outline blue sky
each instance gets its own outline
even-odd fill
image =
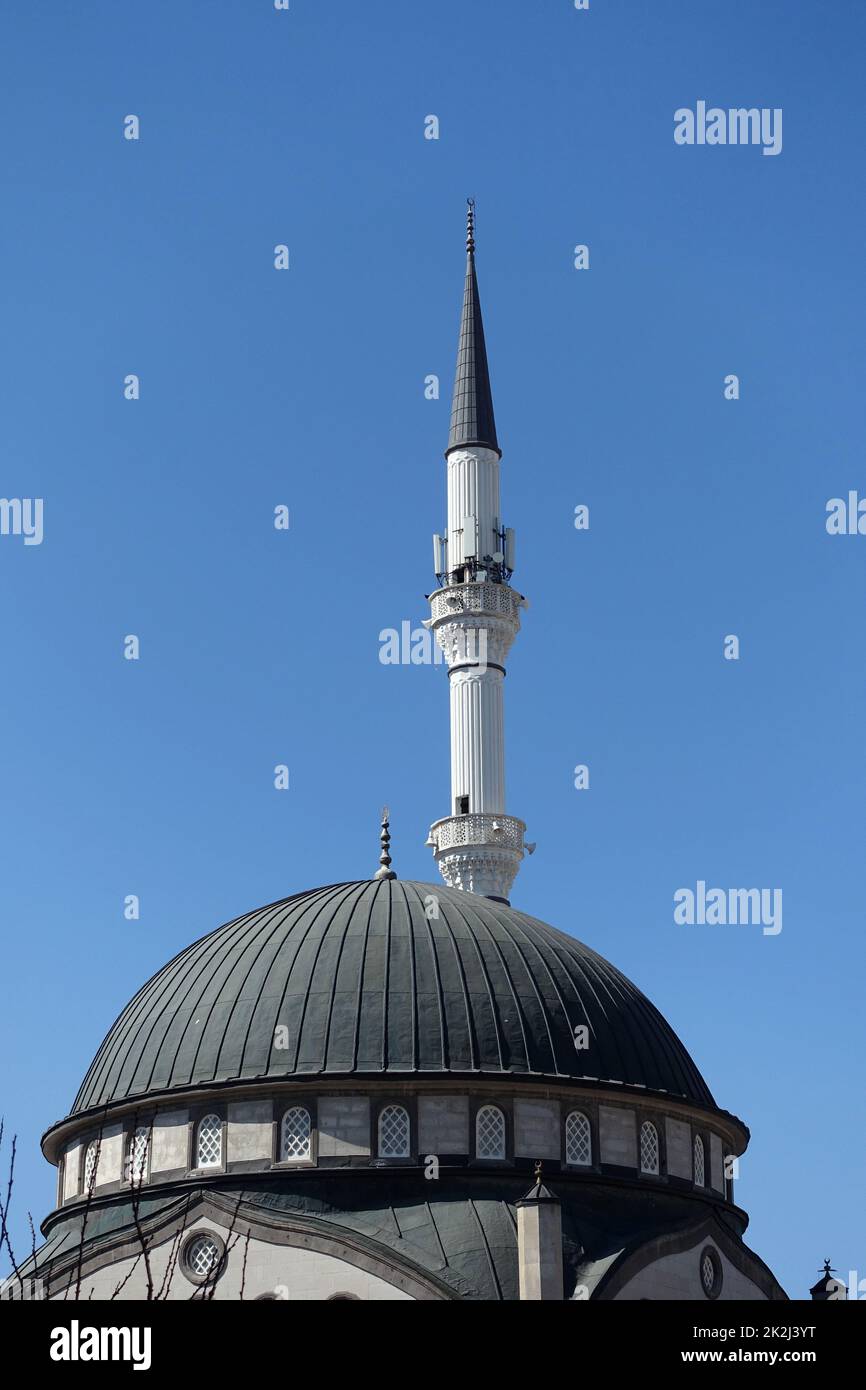
[[[44,497],[43,545],[0,536],[4,740],[0,896],[3,932],[2,1108],[19,1144],[15,1237],[53,1206],[54,1176],[37,1151],[40,1132],[65,1113],[104,1031],[141,982],[185,944],[238,913],[304,888],[373,873],[380,804],[392,805],[395,866],[402,877],[434,878],[426,827],[449,809],[447,681],[441,668],[382,666],[378,632],[426,617],[432,531],[444,526],[444,449],[462,282],[464,197],[478,199],[478,264],[503,462],[504,520],[518,531],[517,585],[531,600],[507,679],[509,811],[524,818],[539,849],[518,876],[513,903],[588,942],[642,986],[682,1036],[721,1104],[752,1127],[737,1198],[752,1214],[747,1238],[794,1297],[804,1297],[824,1256],[865,1276],[863,1166],[864,538],[826,535],[826,500],[866,486],[863,442],[864,6],[791,0],[603,3],[438,0],[437,4],[296,0],[281,14],[266,0],[36,5],[15,0],[3,9],[0,71],[4,215],[1,223],[0,454],[4,497]],[[784,149],[675,146],[673,111],[697,103],[783,108]],[[697,883],[783,889],[784,929],[674,925],[673,893]],[[573,790],[574,764],[590,765],[590,791]],[[590,245],[590,271],[573,270],[575,244]],[[126,374],[140,374],[141,400],[123,400]],[[273,270],[275,244],[290,246],[291,270]],[[141,638],[141,661],[122,659],[127,633]],[[126,114],[141,117],[140,141],[122,139]],[[278,503],[292,510],[288,534],[271,526]],[[727,633],[741,638],[740,661],[722,659]],[[124,920],[124,897],[140,895],[141,920]],[[442,399],[424,399],[427,374],[442,377]],[[289,765],[290,790],[273,789],[275,764]],[[740,400],[723,399],[726,374],[740,376]],[[590,531],[573,529],[578,503],[590,505]],[[440,140],[423,139],[427,115],[439,116]]]

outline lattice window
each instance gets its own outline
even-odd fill
[[[304,1107],[292,1107],[284,1113],[281,1128],[281,1137],[280,1158],[284,1162],[311,1160],[311,1118],[309,1113]]]
[[[693,1148],[694,1158],[694,1181],[697,1186],[703,1187],[705,1184],[705,1166],[704,1147],[703,1142],[700,1136],[695,1136]]]
[[[476,1116],[476,1157],[484,1159],[502,1159],[506,1158],[505,1139],[505,1118],[503,1112],[497,1107],[488,1105],[479,1109]]]
[[[406,1158],[410,1156],[410,1123],[408,1113],[404,1107],[396,1105],[390,1105],[383,1108],[379,1115],[378,1130],[378,1153],[380,1157],[391,1158]]]
[[[197,1146],[197,1168],[220,1166],[222,1159],[222,1123],[220,1117],[214,1114],[209,1114],[203,1118],[198,1127]]]
[[[143,1182],[147,1164],[149,1137],[149,1126],[138,1126],[130,1136],[128,1143],[125,1164],[125,1181],[139,1184]]]
[[[95,1183],[98,1152],[98,1140],[92,1140],[88,1143],[85,1154],[83,1177],[83,1187],[85,1195],[90,1192]]]
[[[590,1166],[592,1161],[592,1151],[591,1128],[588,1117],[582,1112],[574,1111],[569,1114],[566,1121],[565,1140],[566,1162],[571,1165],[578,1166]]]
[[[721,1288],[721,1266],[715,1251],[709,1244],[701,1254],[701,1286],[707,1298],[718,1298]]]
[[[640,1170],[644,1173],[658,1175],[660,1170],[660,1159],[658,1134],[654,1125],[647,1121],[642,1124],[640,1132]]]
[[[706,1294],[709,1295],[713,1292],[716,1278],[716,1273],[714,1263],[709,1253],[705,1252],[702,1257],[701,1264],[701,1280],[703,1288]]]
[[[201,1235],[192,1240],[186,1250],[186,1261],[189,1268],[195,1275],[205,1278],[212,1274],[221,1261],[221,1249],[219,1245],[211,1236]]]

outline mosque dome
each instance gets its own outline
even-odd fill
[[[510,906],[440,885],[387,879],[344,883],[308,891],[258,909],[224,925],[186,948],[148,981],[118,1017],[98,1051],[74,1102],[74,1113],[150,1095],[203,1085],[322,1076],[397,1074],[401,1077],[492,1074],[642,1088],[713,1108],[713,1096],[687,1051],[654,1005],[616,968],[581,942]]]

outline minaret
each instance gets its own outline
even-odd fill
[[[431,596],[431,628],[448,661],[451,732],[451,814],[433,823],[428,840],[447,885],[506,902],[524,852],[525,823],[505,814],[503,687],[506,657],[519,628],[519,608],[526,602],[509,584],[514,565],[514,532],[502,526],[500,506],[500,461],[475,265],[474,204],[470,199],[467,222],[467,263],[447,458],[447,533],[434,537],[434,566],[440,586]]]

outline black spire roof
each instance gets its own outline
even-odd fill
[[[470,199],[467,220],[467,266],[459,337],[457,365],[453,396],[448,449],[479,445],[501,452],[498,446],[475,262],[474,223],[474,202]]]

